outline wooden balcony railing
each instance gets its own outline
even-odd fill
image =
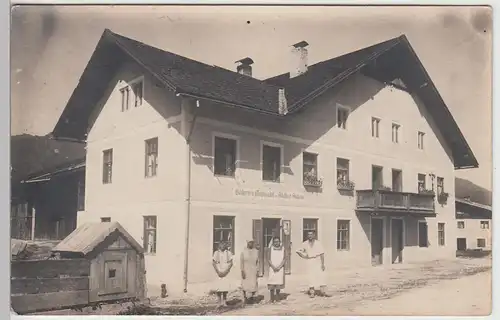
[[[423,212],[430,213],[435,213],[435,194],[423,194],[413,193],[397,192],[385,190],[356,190],[357,195],[356,204],[358,210],[389,211],[402,211],[419,213]]]

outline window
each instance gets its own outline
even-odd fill
[[[483,229],[489,229],[489,221],[480,221],[480,228]]]
[[[120,89],[121,99],[121,112],[129,110],[130,106],[138,107],[142,105],[143,101],[143,85],[144,83],[142,79],[138,80],[133,80],[130,85]]]
[[[422,132],[418,132],[418,149],[419,149],[423,150],[424,148],[424,135],[426,135]]]
[[[393,123],[392,126],[392,142],[395,143],[399,143],[399,137],[400,125]]]
[[[380,119],[373,117],[372,118],[371,128],[372,132],[372,137],[379,138],[379,129]]]
[[[143,81],[141,80],[137,81],[136,81],[131,84],[131,87],[134,99],[134,106],[137,107],[141,106],[143,102]]]
[[[424,192],[422,191],[426,190],[426,175],[424,174],[418,174],[418,192]]]
[[[437,191],[438,195],[444,193],[444,178],[442,177],[437,177]]]
[[[304,177],[318,178],[317,167],[317,159],[318,155],[312,153],[304,152],[303,155],[303,169]]]
[[[337,127],[342,129],[346,129],[347,121],[349,113],[349,111],[347,108],[339,106],[337,106]]]
[[[215,252],[218,248],[219,243],[225,243],[230,247],[228,248],[234,255],[234,234],[235,230],[234,225],[234,216],[214,216],[213,229],[213,245],[212,252]]]
[[[445,246],[445,223],[438,223],[438,245],[441,246]]]
[[[85,174],[81,174],[78,180],[77,189],[77,210],[80,211],[84,211],[85,209]]]
[[[152,177],[157,175],[158,159],[158,138],[154,138],[145,141],[145,177]]]
[[[316,236],[316,239],[318,239],[318,219],[304,218],[303,221],[303,241],[305,241],[309,238],[307,236],[309,232],[314,232]]]
[[[419,222],[418,225],[418,239],[419,247],[428,247],[428,229],[427,222]]]
[[[127,85],[127,87],[123,88],[120,90],[121,96],[121,111],[123,112],[129,109],[129,103],[130,89]]]
[[[337,158],[337,184],[345,183],[349,181],[349,160],[340,158]]]
[[[103,182],[104,184],[108,184],[112,182],[112,174],[113,154],[113,149],[109,149],[104,151],[103,152]]]
[[[111,222],[111,218],[109,217],[101,217],[101,222]]]
[[[267,145],[262,145],[262,180],[267,181],[279,182],[281,173],[281,148]]]
[[[237,141],[233,139],[226,138],[220,137],[215,137],[214,144],[214,174],[221,176],[230,176],[234,177],[236,168],[236,151]]]
[[[145,252],[145,253],[149,253],[152,254],[156,253],[157,237],[157,217],[155,216],[144,216],[144,232],[143,241],[144,241],[143,245]]]
[[[460,229],[464,229],[465,227],[465,221],[457,221],[457,228]]]
[[[486,240],[483,238],[478,238],[477,241],[477,247],[480,248],[485,248],[486,246]]]
[[[348,220],[338,220],[337,223],[337,250],[342,251],[348,251],[350,248],[349,237],[350,221]]]

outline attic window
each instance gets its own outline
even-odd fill
[[[123,112],[129,110],[131,106],[137,107],[141,106],[143,102],[143,97],[144,85],[143,76],[129,82],[128,85],[120,89],[121,97],[121,111]]]

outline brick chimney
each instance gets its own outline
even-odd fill
[[[251,66],[254,62],[251,58],[248,57],[244,58],[235,62],[240,64],[237,67],[237,72],[244,75],[251,77],[252,77],[252,68]]]
[[[306,41],[302,41],[293,45],[291,50],[292,54],[292,68],[290,72],[290,78],[298,76],[306,72],[308,68],[308,50],[305,48],[309,45]]]

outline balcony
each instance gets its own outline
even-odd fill
[[[356,207],[358,211],[371,211],[393,213],[406,213],[422,215],[435,215],[435,195],[432,193],[413,193],[397,192],[386,190],[357,190]]]

